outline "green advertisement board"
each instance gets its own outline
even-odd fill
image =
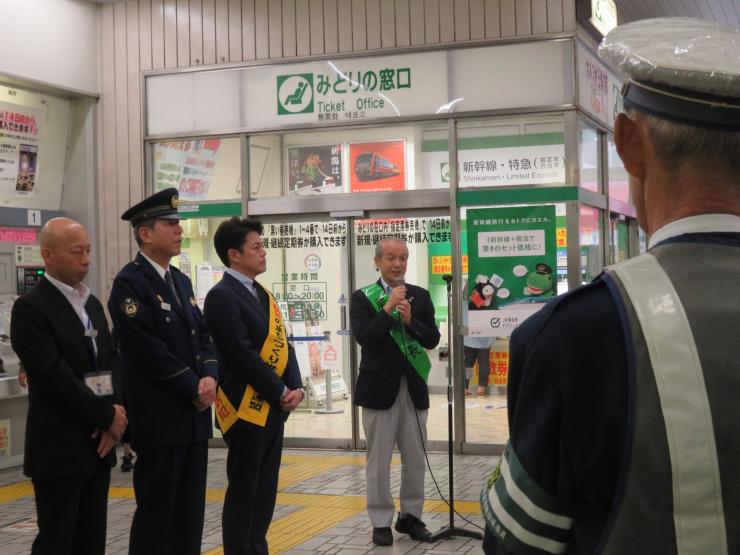
[[[467,211],[467,250],[469,263],[467,300],[469,311],[469,326],[473,331],[472,335],[508,335],[522,319],[531,314],[537,305],[556,295],[557,278],[556,273],[556,216],[555,205],[541,206],[472,209]],[[523,306],[528,307],[523,312],[514,310]],[[502,310],[501,314],[492,314],[496,310]]]

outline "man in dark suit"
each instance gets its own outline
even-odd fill
[[[15,302],[11,318],[11,342],[28,376],[29,401],[24,458],[24,473],[31,478],[34,488],[39,532],[31,548],[34,555],[51,554],[56,555],[105,554],[107,502],[111,466],[115,463],[114,447],[128,423],[123,406],[112,404],[111,347],[107,322],[101,304],[81,281],[86,277],[90,263],[90,241],[83,225],[66,218],[54,218],[44,226],[40,235],[40,246],[46,269],[45,275],[33,289]]]
[[[429,541],[431,534],[421,520],[424,498],[426,422],[430,403],[426,381],[431,364],[425,350],[435,348],[440,338],[429,293],[424,288],[404,283],[409,251],[403,240],[390,238],[381,240],[376,247],[374,263],[381,274],[379,281],[352,293],[350,312],[353,335],[362,348],[360,368],[354,395],[354,404],[363,407],[362,420],[367,440],[367,491],[368,513],[373,526],[373,542],[378,545],[392,545],[393,539],[390,527],[394,511],[394,504],[390,489],[390,466],[393,448],[397,444],[402,457],[402,473],[400,493],[401,511],[395,526],[397,531],[419,541]]]
[[[220,224],[214,236],[214,245],[219,257],[227,268],[223,278],[206,296],[204,312],[218,352],[221,379],[216,400],[217,421],[228,447],[227,473],[228,483],[222,518],[223,543],[225,555],[268,555],[267,532],[275,506],[285,420],[303,399],[300,371],[292,348],[288,343],[282,316],[275,300],[270,293],[254,280],[266,270],[266,254],[261,238],[263,227],[261,222],[234,217]]]
[[[120,343],[126,377],[126,400],[133,446],[138,454],[133,479],[137,505],[132,524],[129,547],[131,555],[195,555],[200,553],[205,503],[206,473],[208,458],[207,440],[212,437],[211,406],[215,398],[218,371],[214,345],[194,297],[190,280],[178,270],[169,265],[170,259],[180,253],[182,233],[177,212],[178,190],[168,188],[153,195],[126,211],[121,218],[131,222],[140,251],[135,260],[124,267],[114,280],[108,306]]]

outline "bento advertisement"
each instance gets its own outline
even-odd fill
[[[508,336],[522,321],[542,307],[545,302],[556,295],[557,286],[556,267],[556,206],[534,206],[467,210],[468,232],[467,236],[469,267],[466,300],[469,311],[469,335],[497,336],[501,337]]]
[[[405,140],[392,140],[375,142],[355,143],[349,145],[350,173],[350,192],[371,192],[400,191],[405,190],[406,185],[405,166]]]

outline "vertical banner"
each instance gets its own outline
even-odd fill
[[[0,195],[19,195],[32,193],[35,185],[38,165],[38,151],[41,115],[41,111],[33,108],[0,102]]]
[[[342,155],[342,148],[340,144],[324,146],[294,147],[288,148],[288,190],[290,195],[298,195],[336,193],[343,192],[341,159]]]
[[[398,191],[405,190],[405,140],[399,140],[349,144],[350,158],[350,192],[367,192]]]
[[[509,335],[522,321],[538,309],[550,298],[556,295],[556,215],[554,206],[535,206],[467,210],[468,232],[467,236],[469,264],[468,281],[469,335],[494,336],[504,337]]]

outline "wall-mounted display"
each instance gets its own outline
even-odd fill
[[[292,195],[329,194],[343,192],[342,171],[342,147],[340,143],[335,145],[288,147],[288,192]]]
[[[350,192],[373,192],[406,190],[405,161],[405,140],[393,140],[350,144],[349,149],[350,177]]]
[[[33,193],[35,187],[38,164],[38,150],[40,131],[41,112],[33,108],[0,102],[0,194],[8,195],[15,194],[23,195]]]

